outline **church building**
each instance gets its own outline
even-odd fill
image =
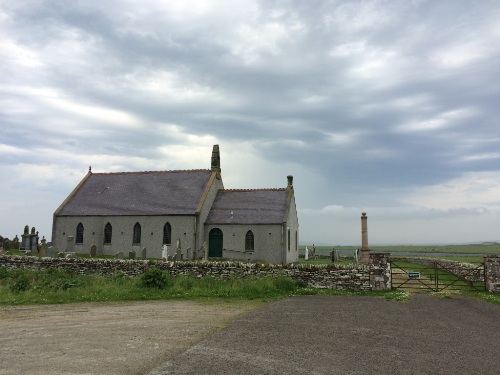
[[[146,248],[148,258],[161,258],[165,244],[170,255],[179,250],[183,260],[203,259],[206,248],[209,258],[278,263],[289,263],[298,260],[299,227],[293,187],[293,177],[288,175],[286,188],[256,189],[224,189],[221,175],[219,146],[214,144],[211,159],[211,169],[135,172],[95,173],[90,170],[55,212],[53,217],[52,244],[62,251],[68,248],[68,238],[73,237],[71,247],[78,253],[89,253],[93,245],[97,254],[114,255],[120,252],[127,254],[131,251],[141,254],[142,249]]]

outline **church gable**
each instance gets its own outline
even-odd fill
[[[56,216],[108,216],[131,215],[194,215],[200,200],[212,174],[211,170],[190,170],[188,171],[132,172],[120,173],[89,173],[85,180],[62,207],[57,211]]]

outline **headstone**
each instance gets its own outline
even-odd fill
[[[182,259],[182,253],[180,249],[178,248],[175,255],[175,261],[181,261]]]
[[[147,249],[144,247],[142,250],[141,254],[141,258],[142,260],[146,260],[147,258]]]
[[[359,263],[359,249],[356,249],[354,254],[356,263]]]
[[[58,252],[57,255],[58,258],[65,258],[65,253],[63,252]]]
[[[306,247],[305,252],[305,260],[308,260],[309,258],[309,251],[308,247]]]
[[[202,249],[203,247],[203,257],[204,261],[208,261],[208,259],[209,251],[207,242],[205,241],[203,244]]]
[[[40,246],[39,257],[47,257],[48,255],[48,247],[44,238],[42,238],[41,244]]]
[[[20,245],[19,243],[19,239],[17,235],[16,235],[14,239],[12,241],[11,248],[15,250],[19,250]]]
[[[162,247],[162,260],[164,261],[168,260],[169,246],[168,246],[164,244]]]
[[[57,256],[58,252],[57,248],[54,246],[49,246],[48,249],[48,257],[52,257],[53,258]]]
[[[67,239],[67,245],[66,252],[74,252],[74,237],[72,236],[68,236]]]
[[[116,259],[123,259],[124,257],[124,256],[123,252],[118,252],[116,255]]]
[[[94,243],[91,247],[90,252],[90,256],[92,257],[96,257],[97,253],[97,247]]]
[[[134,251],[130,251],[129,254],[129,259],[134,260],[135,260],[136,256],[136,252]]]

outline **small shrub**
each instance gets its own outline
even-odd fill
[[[163,289],[172,284],[172,281],[170,275],[158,269],[152,269],[146,270],[141,277],[141,284],[146,287],[149,288]]]
[[[29,289],[30,289],[30,281],[27,275],[23,274],[22,274],[11,284],[10,288],[12,292],[17,293],[25,291]]]

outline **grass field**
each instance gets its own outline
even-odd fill
[[[389,246],[370,246],[370,250],[374,252],[403,252],[429,254],[432,253],[444,253],[457,255],[462,254],[496,255],[500,255],[500,244],[484,244],[472,245],[411,245]],[[353,252],[361,246],[315,246],[316,252],[328,254],[333,248],[342,252],[345,251],[349,251]],[[305,251],[306,246],[310,249],[313,246],[311,245],[303,245],[299,246],[299,250]]]

